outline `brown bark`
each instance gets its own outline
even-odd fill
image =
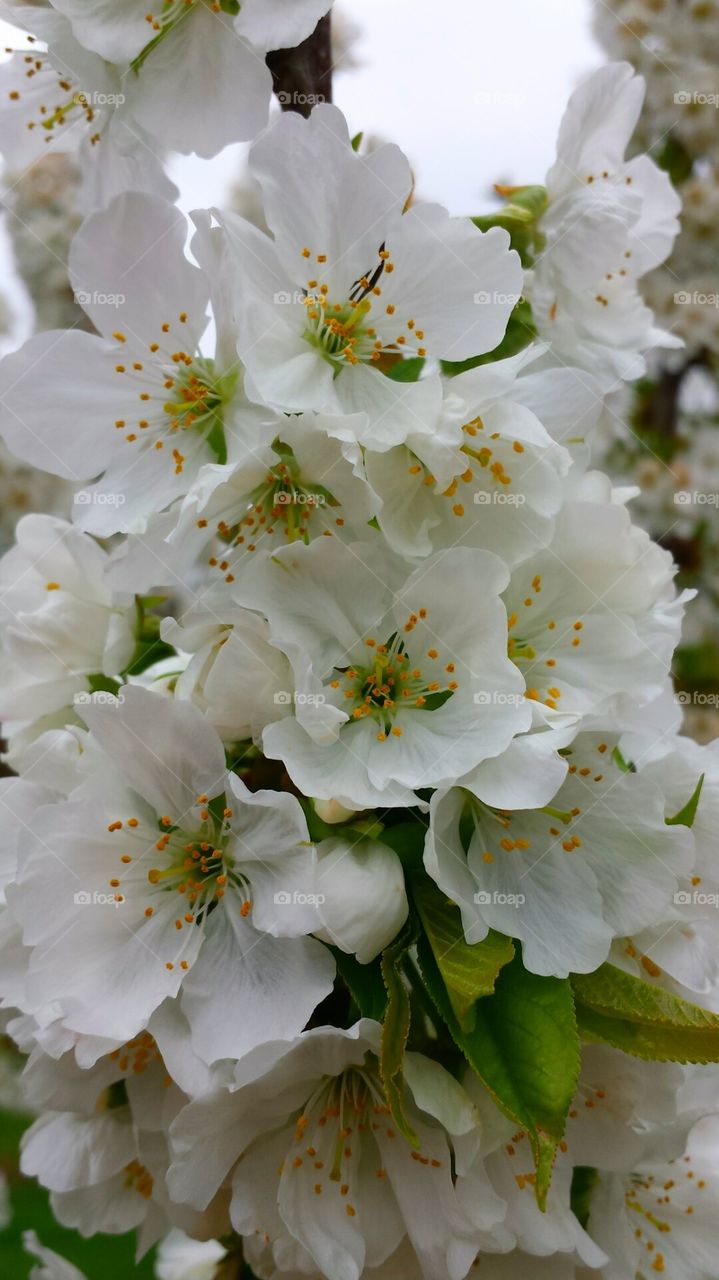
[[[332,68],[331,19],[328,13],[318,24],[314,32],[301,44],[293,49],[276,50],[267,55],[267,64],[272,74],[274,91],[284,111],[293,111],[308,117],[313,106],[320,102],[332,102]]]

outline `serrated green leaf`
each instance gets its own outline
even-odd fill
[[[535,1194],[540,1207],[544,1210],[557,1148],[565,1129],[566,1119],[577,1085],[580,1068],[580,1044],[569,980],[539,977],[525,971],[518,956],[501,970],[493,995],[478,1001],[476,1025],[471,1033],[462,1032],[427,940],[419,939],[418,951],[425,984],[455,1041],[502,1111],[527,1132],[534,1158],[536,1174]]]
[[[572,984],[576,999],[579,1028],[585,1039],[608,1043],[632,1055],[651,1060],[699,1063],[719,1061],[719,1017],[659,987],[652,985],[609,964],[605,964],[592,974],[572,976]]]
[[[419,1142],[406,1117],[404,1108],[403,1066],[411,1019],[410,997],[401,973],[401,964],[409,949],[417,939],[417,920],[410,916],[403,929],[393,943],[382,953],[381,969],[388,999],[386,1012],[382,1027],[380,1062],[380,1072],[387,1100],[394,1122],[399,1130],[415,1148],[419,1146]]]
[[[702,774],[692,795],[685,805],[673,817],[665,819],[666,825],[682,825],[691,829],[695,820],[704,781],[705,775]]]
[[[338,973],[346,985],[361,1015],[381,1022],[386,1013],[388,997],[384,982],[379,958],[365,965],[361,964],[354,955],[349,955],[334,947],[329,947],[336,961]]]
[[[430,880],[416,878],[412,886],[414,899],[421,921],[454,1011],[463,1032],[473,1031],[476,1023],[476,1003],[482,997],[492,994],[499,972],[514,958],[514,946],[511,939],[491,931],[482,942],[471,944],[466,943],[460,912]]]

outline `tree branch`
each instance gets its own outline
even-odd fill
[[[268,54],[266,60],[273,77],[273,88],[284,111],[293,111],[308,117],[313,106],[320,102],[332,102],[332,63],[331,18],[328,14],[321,19],[313,33],[301,44],[293,49],[276,50]]]

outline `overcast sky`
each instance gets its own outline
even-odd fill
[[[592,0],[402,0],[341,0],[341,6],[361,27],[364,34],[356,50],[367,65],[337,77],[336,100],[349,117],[352,130],[364,127],[390,137],[406,150],[416,168],[422,195],[442,199],[454,213],[473,213],[489,186],[497,179],[540,181],[551,160],[556,130],[569,93],[582,76],[603,60],[590,32]]]
[[[334,99],[348,117],[352,134],[363,130],[400,143],[413,163],[422,196],[441,200],[455,213],[474,213],[487,204],[487,192],[496,180],[541,181],[552,158],[557,128],[569,94],[581,77],[604,60],[589,31],[593,0],[406,0],[338,0],[338,6],[362,31],[353,51],[361,66],[335,74]],[[244,148],[234,148],[213,163],[183,158],[173,166],[173,176],[181,187],[183,208],[220,202],[229,176],[237,171]]]
[[[557,128],[569,93],[584,75],[604,60],[589,31],[593,0],[393,0],[338,0],[339,7],[361,30],[353,52],[360,65],[352,70],[336,69],[334,97],[349,119],[351,133],[365,131],[399,143],[410,157],[422,197],[441,200],[454,213],[476,213],[488,207],[494,181],[540,182],[552,158]],[[211,162],[179,156],[172,164],[172,174],[181,189],[180,205],[185,209],[222,203],[228,187],[241,169],[245,147],[233,147]],[[7,243],[0,227],[0,266],[22,330],[30,318],[9,275]],[[0,21],[0,38],[10,32]]]

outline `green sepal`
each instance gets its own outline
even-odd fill
[[[685,805],[673,817],[665,819],[665,823],[670,826],[681,825],[691,829],[695,820],[703,785],[705,776],[706,775],[702,774],[692,795]]]

